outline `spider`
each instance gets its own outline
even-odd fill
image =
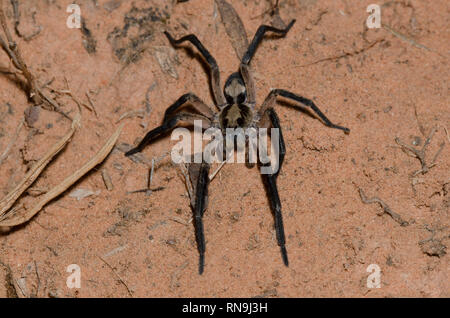
[[[255,108],[256,104],[254,82],[250,66],[250,62],[259,44],[268,31],[283,38],[294,24],[296,20],[292,20],[285,29],[281,29],[266,25],[260,25],[240,63],[239,70],[228,77],[222,91],[219,68],[215,59],[194,34],[190,34],[175,40],[170,33],[164,32],[171,44],[176,47],[185,42],[189,42],[196,47],[208,64],[211,72],[210,82],[217,112],[207,105],[198,97],[192,93],[184,94],[169,107],[167,108],[161,125],[148,132],[139,144],[124,155],[129,156],[142,151],[146,145],[167,133],[182,122],[192,124],[195,119],[199,119],[208,124],[206,126],[220,128],[222,132],[229,128],[270,127],[279,129],[279,169],[274,174],[262,174],[273,215],[277,241],[280,248],[283,262],[287,267],[289,263],[282,217],[281,205],[276,182],[286,151],[279,118],[274,108],[277,97],[283,97],[307,106],[319,116],[326,126],[342,130],[348,134],[349,129],[332,123],[311,100],[283,89],[272,89],[259,109]],[[205,259],[205,241],[202,218],[207,207],[207,202],[210,164],[203,162],[196,167],[196,182],[193,186],[195,195],[191,200],[194,216],[194,225],[199,256],[199,274],[203,274]],[[190,111],[180,112],[180,109],[187,105],[192,105]]]

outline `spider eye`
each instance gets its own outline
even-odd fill
[[[237,123],[241,128],[243,126],[244,122],[245,121],[241,118],[239,118],[237,119]]]

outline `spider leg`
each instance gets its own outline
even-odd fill
[[[203,215],[205,211],[207,206],[207,202],[209,179],[209,173],[210,165],[204,162],[200,166],[198,173],[197,184],[196,182],[195,193],[194,216],[194,223],[196,238],[199,254],[199,274],[202,274],[204,269],[204,262],[206,245],[205,241],[203,223]]]
[[[314,103],[312,100],[303,97],[282,89],[273,89],[269,94],[260,109],[259,113],[263,116],[267,109],[273,107],[275,101],[277,96],[281,96],[301,103],[309,107],[322,119],[326,126],[333,128],[342,130],[347,133],[351,130],[342,126],[337,125],[331,122],[320,110]]]
[[[125,153],[125,156],[130,156],[143,150],[147,144],[159,137],[163,134],[168,132],[174,128],[180,121],[188,122],[193,124],[195,120],[205,120],[210,123],[209,119],[199,114],[186,113],[182,112],[184,113],[179,113],[169,118],[165,118],[162,125],[155,128],[147,133],[139,144],[134,148]]]
[[[275,225],[276,235],[278,244],[280,247],[282,258],[285,265],[288,266],[289,264],[286,247],[285,246],[285,238],[284,227],[282,217],[281,204],[278,192],[276,183],[276,179],[277,175],[276,174],[272,175],[267,174],[262,176],[266,182],[266,187],[269,197],[271,207],[274,213]]]
[[[256,102],[256,97],[255,86],[252,72],[250,66],[246,64],[241,63],[240,68],[240,72],[246,88],[247,92],[247,99],[246,104],[252,108],[253,109],[254,109]]]
[[[295,22],[293,19],[288,26],[284,29],[280,29],[270,26],[265,25],[261,25],[258,29],[252,41],[242,59],[240,67],[240,72],[244,81],[245,85],[247,89],[247,103],[252,109],[256,103],[255,88],[253,76],[249,64],[255,52],[258,45],[262,40],[266,32],[271,31],[279,34],[283,36],[287,33]]]
[[[177,40],[175,40],[166,30],[164,33],[170,41],[172,45],[177,46],[182,43],[186,41],[190,42],[198,49],[209,65],[211,69],[211,83],[214,96],[216,102],[218,107],[221,108],[226,104],[226,100],[223,93],[221,86],[220,75],[219,68],[215,59],[210,53],[203,45],[198,39],[195,35],[191,34],[184,36]]]
[[[281,170],[282,164],[283,164],[286,151],[286,149],[281,127],[279,118],[277,114],[273,108],[269,108],[266,112],[267,116],[268,116],[270,121],[273,128],[277,128],[279,131],[279,168],[277,172],[276,171],[276,175],[277,177],[280,170]]]
[[[192,105],[195,109],[205,116],[211,121],[214,116],[214,112],[198,97],[192,93],[188,93],[183,95],[174,103],[166,109],[164,116],[164,120],[168,119],[175,112],[188,103]]]
[[[282,217],[281,204],[277,188],[276,181],[279,172],[282,166],[284,159],[286,151],[284,140],[282,133],[279,119],[274,109],[269,107],[264,114],[270,121],[272,127],[279,129],[279,167],[278,171],[274,174],[263,174],[262,176],[265,183],[271,207],[274,214],[275,227],[277,240],[279,246],[280,246],[282,258],[285,265],[288,266],[289,264],[286,247],[285,246],[286,241],[285,238],[284,227]]]
[[[296,20],[294,18],[285,29],[280,29],[270,26],[266,25],[262,25],[258,28],[256,33],[245,54],[242,59],[242,64],[249,64],[252,58],[253,57],[257,47],[262,40],[264,36],[265,33],[269,31],[279,34],[282,36],[286,35],[286,34],[290,29],[292,27]]]

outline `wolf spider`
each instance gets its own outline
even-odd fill
[[[266,188],[274,218],[277,242],[280,247],[282,259],[285,265],[288,266],[288,258],[285,243],[285,239],[280,200],[276,183],[278,173],[281,168],[285,154],[285,145],[278,116],[274,109],[276,98],[280,96],[298,102],[311,108],[322,120],[326,126],[342,130],[348,134],[349,129],[332,123],[311,100],[283,89],[273,89],[266,98],[259,110],[255,109],[256,104],[254,82],[249,64],[266,32],[271,32],[279,36],[285,36],[295,22],[293,19],[285,29],[281,29],[265,25],[260,26],[242,59],[238,71],[229,76],[222,91],[219,69],[215,59],[194,34],[185,35],[176,41],[168,32],[164,32],[171,44],[175,47],[185,42],[189,42],[195,46],[209,65],[211,72],[211,87],[216,106],[219,111],[214,111],[198,97],[192,93],[184,94],[166,110],[162,124],[147,133],[140,143],[134,148],[127,152],[125,156],[130,156],[143,150],[146,145],[173,129],[181,122],[192,124],[195,119],[206,122],[207,126],[219,128],[224,132],[226,128],[270,128],[279,128],[279,169],[275,173],[262,175]],[[202,218],[207,206],[207,201],[210,165],[204,161],[196,167],[196,177],[197,183],[193,185],[195,194],[191,201],[194,212],[194,223],[196,238],[199,254],[199,271],[201,275],[204,269],[205,247],[205,242]],[[188,112],[178,112],[181,108],[188,104],[194,107]]]

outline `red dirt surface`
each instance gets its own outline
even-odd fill
[[[157,163],[152,183],[165,189],[149,194],[128,192],[146,187],[148,164],[133,162],[117,149],[100,165],[46,207],[26,225],[2,230],[0,237],[0,296],[39,297],[340,297],[450,297],[448,250],[450,193],[449,102],[449,1],[413,1],[387,2],[382,11],[380,29],[365,29],[366,7],[374,1],[350,1],[280,0],[280,17],[285,21],[298,20],[285,38],[265,38],[253,59],[258,103],[262,102],[271,88],[283,88],[312,99],[333,122],[351,128],[350,134],[327,128],[316,118],[280,102],[278,109],[288,153],[277,183],[282,203],[290,266],[284,267],[275,236],[273,218],[258,170],[239,164],[226,164],[210,185],[209,205],[204,217],[207,245],[205,273],[198,276],[198,256],[189,201],[181,171],[168,157]],[[78,108],[72,97],[57,92],[67,89],[65,77],[75,98],[88,105],[88,91],[98,115],[82,107],[82,125],[68,145],[45,170],[31,188],[49,190],[91,158],[117,127],[123,113],[144,108],[147,90],[151,111],[149,117],[122,119],[127,122],[118,143],[135,144],[148,130],[160,124],[165,109],[181,95],[191,91],[212,105],[207,70],[189,50],[173,50],[162,32],[168,30],[178,37],[193,32],[214,55],[221,69],[222,80],[237,69],[239,62],[212,0],[192,0],[186,3],[159,0],[139,1],[76,1],[81,7],[84,29],[71,29],[66,26],[68,1],[34,0],[20,2],[19,35],[13,32],[24,58],[41,85],[52,80],[45,90],[73,116]],[[70,128],[70,122],[59,114],[40,108],[33,124],[24,126],[5,160],[0,164],[0,190],[5,196],[22,178],[35,161]],[[0,73],[0,156],[6,148],[31,102],[15,76]],[[269,1],[230,0],[251,38],[260,24],[270,22]],[[437,130],[425,152],[428,164],[442,148],[431,170],[412,176],[421,166],[420,161],[397,145],[394,138],[419,149],[435,126]],[[361,188],[368,198],[378,197],[410,224],[402,227],[377,204],[364,204],[357,189]],[[142,151],[146,158],[158,157],[171,148],[170,138],[161,139]],[[67,288],[68,265],[77,263],[81,270],[81,288]],[[381,288],[367,288],[368,266],[376,263],[381,270]],[[95,194],[79,201],[68,194],[79,188],[92,190]],[[102,181],[101,170],[106,168],[115,187],[109,192]],[[10,1],[3,1],[12,31],[14,20]],[[7,56],[1,51],[0,66],[3,70],[13,68]],[[164,67],[158,63],[158,54],[168,58]],[[41,33],[32,36],[41,27]]]

